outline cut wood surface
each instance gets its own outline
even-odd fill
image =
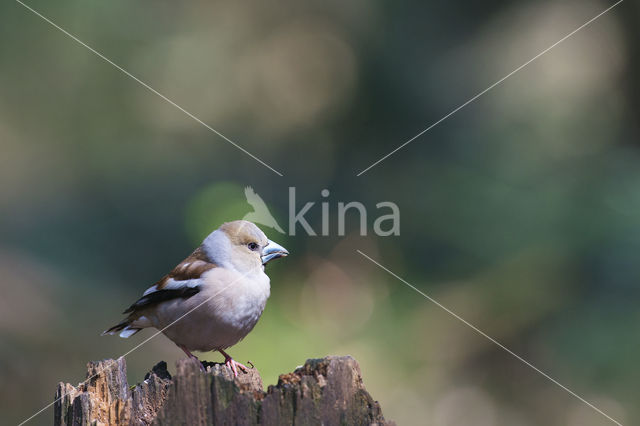
[[[131,388],[127,382],[125,358],[111,359],[88,363],[87,380],[76,387],[63,383],[58,384],[54,409],[54,425],[61,425],[294,425],[393,425],[384,419],[380,406],[364,388],[359,365],[353,358],[331,356],[320,359],[311,359],[291,373],[281,375],[277,384],[264,391],[262,379],[256,369],[240,372],[236,379],[224,364],[205,363],[207,372],[202,372],[198,363],[191,359],[178,360],[174,374],[170,376],[165,362],[158,363],[145,377],[143,382]]]

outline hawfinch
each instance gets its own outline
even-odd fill
[[[237,377],[237,367],[247,371],[245,366],[235,361],[224,351],[245,337],[253,328],[261,316],[270,293],[270,280],[264,271],[264,266],[271,260],[288,255],[288,251],[272,241],[253,223],[242,220],[225,223],[210,234],[197,249],[154,285],[145,291],[142,297],[123,312],[129,316],[118,324],[106,330],[103,334],[118,334],[125,339],[144,328],[154,327],[162,332],[190,357],[197,359],[190,351],[219,351],[225,358],[225,363]]]

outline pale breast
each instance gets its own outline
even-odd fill
[[[269,278],[261,271],[250,276],[243,276],[235,272],[216,267],[202,276],[201,292],[186,300],[170,301],[158,307],[152,320],[156,328],[163,329],[179,318],[183,317],[165,330],[164,334],[176,343],[184,346],[191,350],[206,351],[229,348],[246,336],[255,326],[263,311],[270,293]]]

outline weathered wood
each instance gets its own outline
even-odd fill
[[[178,360],[174,377],[168,373],[166,363],[160,362],[145,377],[143,382],[130,389],[126,377],[126,364],[124,358],[88,363],[88,380],[77,387],[62,383],[58,385],[53,423],[60,426],[83,425],[220,425],[349,425],[394,424],[384,419],[380,406],[369,394],[364,387],[359,366],[353,358],[347,356],[312,359],[291,373],[281,375],[277,384],[264,391],[262,380],[257,370],[251,369],[235,378],[225,365],[205,362],[207,372],[201,372],[198,362],[188,359]]]

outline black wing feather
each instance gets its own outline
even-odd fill
[[[133,313],[135,310],[144,309],[162,302],[178,298],[187,299],[200,292],[199,286],[194,287],[186,287],[178,289],[163,289],[152,292],[142,297],[133,304],[126,310],[123,312],[124,314]]]

